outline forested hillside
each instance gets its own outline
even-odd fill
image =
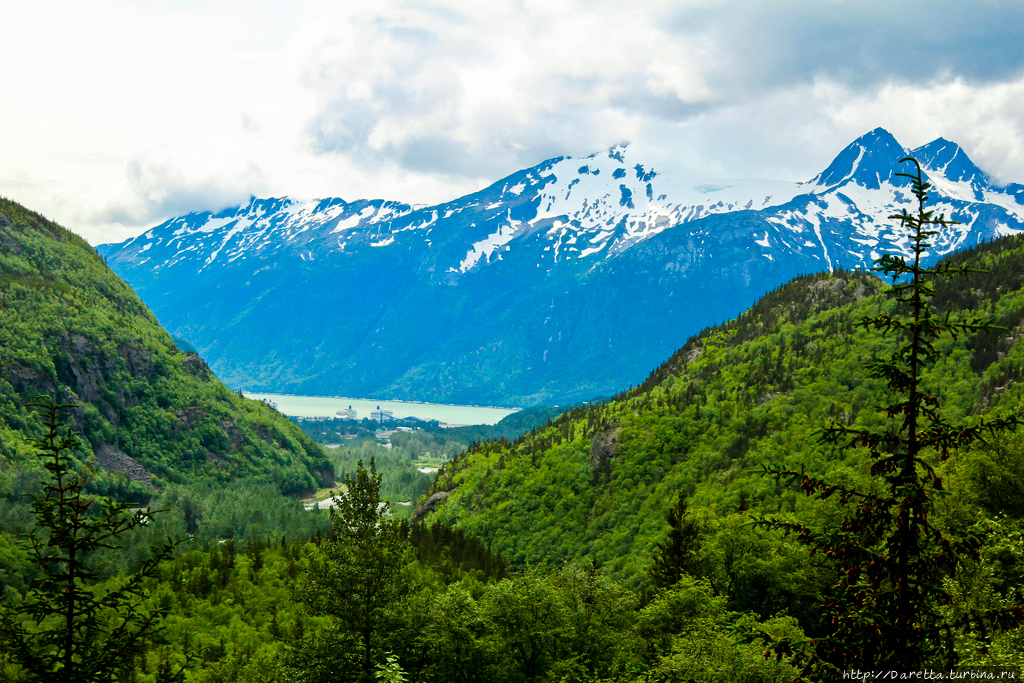
[[[894,342],[854,324],[865,316],[895,308],[884,282],[868,272],[838,272],[798,278],[766,296],[737,319],[694,336],[643,383],[605,404],[577,408],[515,442],[499,441],[474,445],[437,476],[431,492],[433,516],[487,541],[515,566],[592,557],[611,574],[639,587],[666,532],[666,514],[682,494],[692,515],[724,543],[766,543],[742,529],[745,511],[768,512],[806,519],[830,512],[760,472],[769,463],[849,481],[864,481],[868,475],[859,453],[840,453],[822,443],[819,435],[830,418],[848,425],[879,425],[885,420],[878,407],[886,401],[882,379],[867,376],[866,362],[890,351]],[[940,362],[923,377],[942,396],[948,417],[1019,412],[1024,345],[1017,343],[1024,314],[1024,240],[1014,237],[985,244],[951,258],[989,271],[965,281],[940,282],[935,302],[941,312],[986,314],[1007,329],[942,341]],[[945,465],[958,494],[947,501],[950,507],[980,505],[987,513],[1020,516],[1023,491],[1013,475],[1021,461],[1018,436],[958,456]],[[787,557],[784,544],[770,552],[742,553],[760,578],[810,568],[801,549]],[[725,568],[730,550],[719,547],[712,553],[722,585],[741,580]],[[763,585],[747,597],[754,601]]]
[[[870,360],[892,353],[895,337],[856,324],[875,315],[904,313],[886,283],[869,273],[844,271],[801,277],[772,292],[735,320],[695,335],[643,383],[604,403],[577,406],[524,436],[475,443],[439,472],[413,523],[395,520],[381,496],[387,473],[351,458],[384,450],[374,443],[329,459],[293,425],[266,406],[243,400],[211,377],[197,355],[181,353],[127,288],[75,236],[10,202],[0,204],[3,475],[0,479],[0,678],[13,681],[74,680],[90,647],[117,663],[88,680],[142,683],[310,683],[327,680],[444,683],[639,683],[694,680],[775,683],[793,680],[800,654],[789,643],[813,643],[834,633],[827,601],[835,599],[842,558],[809,552],[806,544],[771,527],[792,522],[827,530],[849,520],[852,497],[811,497],[765,470],[770,465],[826,478],[869,497],[884,492],[866,451],[826,446],[821,437],[825,425],[886,428],[887,382],[869,371]],[[934,621],[958,625],[924,644],[925,663],[1024,667],[1024,634],[1019,627],[1024,579],[1024,435],[993,430],[988,440],[932,463],[941,479],[932,523],[966,552],[944,578],[941,596],[922,608]],[[1020,415],[1024,350],[1024,236],[980,245],[949,260],[988,271],[938,284],[931,299],[938,312],[994,318],[1002,328],[943,340],[920,380],[938,395],[949,423],[992,415]],[[40,556],[44,532],[87,523],[43,514],[47,502],[26,503],[22,494],[69,489],[41,467],[45,413],[25,405],[39,392],[78,406],[65,413],[86,443],[67,458],[77,472],[83,460],[121,466],[91,481],[83,510],[96,509],[97,493],[169,508],[123,527],[112,543],[89,554],[71,592],[56,589],[53,577],[70,564],[66,534]],[[281,492],[296,492],[344,472],[347,488],[337,513],[307,512]],[[61,621],[69,596],[106,596],[137,580],[130,599]],[[419,439],[422,448],[442,452],[457,436],[415,432],[391,451],[398,458]],[[117,649],[118,625],[152,618],[153,627],[126,647]],[[167,537],[177,543],[157,565],[145,559]],[[978,626],[962,616],[1000,611],[1005,620]],[[864,535],[854,545],[866,551],[884,545]],[[877,662],[871,652],[853,653],[856,662]],[[766,658],[764,639],[780,654]],[[37,545],[14,537],[32,533]]]
[[[297,494],[334,481],[331,466],[321,449],[279,413],[262,404],[241,398],[215,378],[199,355],[181,352],[140,300],[81,238],[11,201],[0,198],[0,453],[5,471],[34,463],[26,441],[41,428],[36,414],[25,405],[43,393],[60,402],[75,404],[74,422],[87,441],[84,457],[94,457],[106,473],[96,484],[120,495],[145,499],[171,482],[226,482],[249,476],[263,477],[284,494]]]

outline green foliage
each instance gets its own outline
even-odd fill
[[[327,449],[327,454],[333,466],[336,480],[342,481],[348,476],[357,473],[360,462],[368,462],[372,459],[377,465],[377,470],[381,477],[381,500],[389,502],[392,514],[406,516],[412,512],[414,502],[426,492],[433,480],[433,475],[418,471],[422,466],[413,460],[416,453],[402,445],[388,449],[373,440],[354,440],[343,443],[340,447]]]
[[[399,431],[390,435],[388,448],[378,443],[373,433],[378,425],[367,419],[357,422],[350,420],[293,418],[306,434],[321,444],[330,444],[326,452],[333,465],[336,479],[342,480],[346,474],[356,471],[358,462],[374,458],[382,475],[382,497],[391,503],[393,515],[405,517],[412,513],[412,503],[421,497],[433,482],[433,476],[419,470],[426,465],[435,467],[463,453],[469,445],[492,439],[517,438],[527,431],[543,425],[562,412],[558,407],[541,406],[518,411],[508,416],[495,425],[477,425],[442,429],[434,422],[423,423],[411,431]]]
[[[411,524],[403,520],[400,528],[402,536],[412,544],[418,562],[445,585],[471,578],[481,585],[493,579],[500,579],[505,577],[507,566],[503,559],[483,543],[462,531],[435,521],[429,525],[423,521]]]
[[[373,653],[373,676],[404,674],[408,679],[433,683],[479,683],[541,681],[629,682],[660,679],[666,671],[700,672],[696,679],[783,681],[793,676],[787,665],[760,662],[753,647],[734,645],[731,625],[742,616],[728,610],[725,597],[716,597],[708,582],[686,577],[641,609],[637,594],[588,563],[564,565],[554,570],[536,568],[500,579],[478,580],[476,572],[454,573],[445,584],[430,558],[448,555],[435,549],[424,559],[402,565],[408,590]],[[188,663],[188,683],[220,683],[257,680],[267,683],[301,680],[358,680],[362,675],[358,640],[341,621],[349,616],[313,615],[291,588],[310,573],[321,554],[315,542],[266,544],[258,541],[243,545],[228,541],[205,549],[190,549],[164,564],[149,586],[147,605],[166,607],[164,642],[151,645],[138,657],[134,674],[138,683],[156,683],[162,671],[175,671]],[[759,623],[781,633],[800,633],[789,619]],[[439,544],[453,535],[439,530],[430,536]]]
[[[305,540],[329,528],[329,518],[325,511],[306,511],[301,500],[281,495],[274,485],[260,478],[252,477],[233,481],[223,485],[201,482],[188,486],[170,486],[154,498],[153,506],[164,511],[143,533],[138,543],[145,544],[150,536],[190,537],[193,547],[205,547],[228,540],[243,543],[261,541],[275,543],[285,539]]]
[[[969,499],[991,517],[1003,515],[1016,519],[1024,519],[1024,479],[1020,476],[1024,469],[1024,436],[1017,435],[980,445],[972,451],[971,457],[958,461],[955,476],[963,478],[963,484],[954,495]]]
[[[382,682],[386,683],[404,683],[408,680],[398,661],[397,657],[391,653],[387,653],[385,657],[385,662],[376,664],[375,679]]]
[[[575,406],[560,415],[516,413],[522,424],[494,426],[502,432],[430,429],[393,436],[389,451],[368,438],[347,440],[328,457],[267,406],[242,400],[210,377],[200,358],[180,353],[143,308],[76,237],[14,205],[2,204],[0,219],[0,530],[31,529],[33,509],[19,499],[42,488],[45,469],[32,464],[38,417],[23,407],[24,396],[49,382],[63,398],[85,400],[74,418],[88,436],[70,470],[111,445],[152,471],[151,483],[99,472],[83,493],[151,503],[168,511],[118,537],[127,546],[93,551],[82,586],[96,596],[120,589],[166,534],[192,537],[141,586],[138,614],[166,613],[162,640],[134,651],[133,683],[164,682],[187,665],[187,683],[408,679],[428,683],[508,681],[784,681],[798,674],[789,660],[764,660],[761,647],[737,642],[737,631],[770,633],[779,642],[827,641],[834,633],[822,603],[835,598],[837,560],[820,552],[809,558],[799,539],[750,524],[750,511],[811,529],[839,529],[857,507],[842,500],[842,490],[893,498],[889,484],[872,474],[872,451],[819,441],[820,426],[832,420],[845,435],[900,433],[876,405],[905,416],[909,397],[887,398],[893,372],[864,376],[869,359],[901,357],[897,339],[852,321],[880,314],[898,322],[907,305],[877,296],[883,284],[868,273],[840,273],[803,277],[771,293],[736,320],[698,334],[639,386],[605,403]],[[977,555],[962,553],[956,572],[940,571],[928,618],[954,625],[1019,604],[1024,566],[1019,490],[1022,437],[1001,436],[957,450],[947,462],[922,454],[950,495],[937,496],[925,522],[948,538],[976,539]],[[1024,354],[1024,239],[977,245],[968,258],[990,272],[963,287],[948,279],[934,284],[932,325],[987,315],[1007,331],[961,330],[957,339],[937,337],[920,382],[944,388],[933,425],[980,424],[987,411],[1019,412]],[[1022,630],[999,633],[962,629],[952,634],[956,653],[965,664],[1021,664]],[[0,532],[0,580],[8,606],[42,584],[30,549]],[[305,512],[297,499],[280,497],[335,482],[349,481],[340,513]],[[828,499],[807,496],[757,473],[769,462],[838,487]],[[392,513],[410,509],[396,504],[443,490],[449,496],[426,524],[395,521],[378,503],[390,498]],[[453,460],[434,478],[416,471],[421,457]],[[340,425],[326,420],[316,438],[341,442]],[[860,534],[868,552],[882,551],[887,535]],[[0,677],[22,675],[9,654],[0,654]],[[964,263],[955,255],[942,266],[951,272]]]
[[[624,682],[657,680],[788,681],[795,671],[785,663],[766,663],[754,646],[736,644],[731,625],[742,616],[728,610],[724,598],[715,596],[710,584],[686,576],[641,609],[636,594],[588,564],[572,563],[554,570],[530,569],[482,588],[478,597],[456,583],[436,595],[429,604],[427,620],[419,635],[426,653],[424,666],[414,671],[419,680],[433,682],[488,683],[519,683],[529,681]],[[800,631],[790,618],[757,624],[777,632],[798,635]]]
[[[750,513],[813,529],[836,530],[857,510],[857,500],[842,500],[840,488],[882,498],[895,498],[867,447],[850,448],[820,439],[824,423],[847,429],[847,441],[860,434],[899,435],[909,396],[890,393],[890,373],[871,375],[863,369],[874,359],[900,357],[900,338],[854,322],[866,318],[901,319],[910,305],[882,295],[886,285],[870,273],[838,273],[802,277],[773,292],[735,320],[697,335],[639,386],[604,404],[576,407],[523,437],[475,444],[440,471],[428,494],[448,493],[430,516],[486,543],[509,562],[512,573],[525,567],[555,567],[566,561],[593,560],[608,574],[656,600],[677,580],[702,579],[726,611],[769,623],[784,618],[789,626],[771,631],[776,638],[802,633],[819,640],[833,632],[824,602],[835,597],[837,560],[820,551],[811,558],[797,536],[750,526]],[[1017,605],[1023,563],[1006,534],[1018,533],[1022,437],[998,433],[966,445],[995,415],[1020,414],[1024,353],[1024,238],[1013,237],[980,245],[944,260],[937,268],[951,275],[968,261],[987,270],[965,282],[945,277],[933,281],[932,312],[925,326],[969,324],[932,340],[933,359],[919,370],[920,387],[941,387],[941,404],[917,426],[937,447],[921,450],[921,473],[932,467],[942,483],[920,533],[936,532],[965,549],[955,567],[941,565],[942,541],[926,541],[934,571],[926,607],[934,623],[964,624],[968,617]],[[951,636],[961,662],[1010,663],[1022,629],[999,634],[977,619]],[[770,465],[836,485],[834,496],[808,496],[762,472]],[[880,551],[889,534],[861,538],[870,552]],[[994,318],[1005,330],[971,326],[978,318]],[[681,494],[687,507],[666,518]],[[916,404],[928,408],[930,399],[917,394]],[[953,456],[944,464],[940,456],[945,447]],[[895,448],[885,458],[907,454]],[[886,417],[891,406],[900,419]],[[981,554],[971,561],[973,545]]]
[[[795,671],[786,661],[765,661],[760,648],[737,643],[734,630],[737,623],[752,624],[750,620],[727,610],[724,598],[717,596],[708,582],[685,576],[668,590],[662,592],[638,614],[636,633],[641,638],[644,667],[648,672],[644,680],[671,681],[707,681],[725,683],[733,681],[747,681],[754,683],[791,680]],[[791,619],[782,618],[758,624],[762,628],[781,635],[800,636],[801,632]]]
[[[691,516],[718,519],[738,510],[825,523],[840,514],[834,501],[815,500],[761,475],[761,466],[771,463],[852,486],[868,483],[870,465],[865,451],[839,449],[818,440],[822,426],[833,418],[854,429],[875,429],[887,422],[874,408],[886,399],[885,381],[864,374],[865,362],[892,354],[896,340],[853,323],[880,310],[893,315],[897,304],[878,295],[884,284],[870,273],[839,273],[802,277],[771,293],[735,320],[695,336],[639,387],[600,405],[577,408],[515,441],[475,444],[440,472],[430,492],[445,491],[450,495],[433,516],[487,542],[514,566],[593,558],[615,576],[638,588],[647,580],[649,560],[668,531],[665,516],[680,492],[686,493]],[[981,331],[938,340],[936,362],[926,370],[927,381],[943,387],[945,419],[955,421],[998,408],[1005,413],[1019,409],[1024,350],[1022,324],[998,334],[999,355],[981,373],[972,368],[974,340],[990,332]],[[979,246],[967,255],[988,271],[964,285],[951,280],[936,283],[936,316],[971,317],[992,311],[1000,321],[1024,312],[1024,239],[1017,237]]]
[[[830,460],[826,447],[797,451],[791,444],[812,442],[821,422],[848,398],[854,403],[853,421],[881,384],[853,379],[859,358],[846,355],[854,338],[866,335],[848,325],[848,319],[867,306],[867,295],[879,289],[879,281],[865,274],[838,273],[833,276],[799,279],[769,296],[737,320],[691,339],[648,383],[609,402],[573,409],[544,427],[513,441],[489,442],[472,446],[439,474],[430,492],[447,491],[450,495],[436,517],[488,541],[514,565],[592,558],[636,587],[640,585],[663,534],[665,514],[680,491],[685,492],[694,514],[726,514],[741,507],[796,510],[803,505],[797,497],[760,480],[749,471],[784,454],[792,465],[824,470]]]
[[[149,521],[150,511],[131,513],[127,504],[87,495],[84,491],[92,473],[89,469],[76,471],[70,455],[81,443],[60,419],[60,413],[75,406],[55,404],[47,398],[38,404],[47,431],[36,444],[48,476],[41,492],[33,496],[32,511],[37,527],[27,540],[30,555],[42,574],[38,583],[21,599],[4,603],[0,612],[0,644],[9,658],[20,667],[21,678],[30,681],[85,683],[114,680],[155,635],[166,609],[144,609],[145,580],[155,574],[158,562],[170,554],[170,544],[132,575],[102,587],[93,586],[96,575],[89,561],[98,550],[114,548],[119,538]]]
[[[511,680],[535,680],[558,661],[562,645],[565,641],[566,609],[553,585],[539,572],[526,572],[497,584],[483,596],[480,607],[483,620],[488,626],[487,643],[491,656],[498,660],[496,667],[508,673]]]

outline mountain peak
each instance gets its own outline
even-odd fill
[[[852,181],[869,189],[879,189],[883,182],[898,185],[906,184],[907,180],[894,176],[894,168],[898,162],[907,152],[886,129],[879,127],[861,136],[845,148],[822,173],[811,180],[812,184],[825,187],[834,187]]]
[[[882,127],[878,127],[859,137],[854,143],[869,147],[881,148],[894,146],[903,149],[892,134]]]
[[[911,153],[927,170],[940,175],[953,182],[964,182],[976,186],[984,186],[988,184],[989,178],[981,169],[977,167],[960,146],[955,143],[940,137],[926,144],[911,151]]]

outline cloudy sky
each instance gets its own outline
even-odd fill
[[[452,199],[552,156],[585,156],[626,140],[647,164],[682,177],[805,180],[819,172],[850,140],[880,125],[911,148],[941,136],[956,141],[999,182],[1024,182],[1024,2],[1012,1],[719,1],[488,0],[347,2],[3,0],[0,14],[0,193],[47,215],[96,243],[120,241],[181,212],[222,209],[256,196],[382,198],[429,204]]]

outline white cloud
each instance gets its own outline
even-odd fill
[[[253,195],[265,190],[265,182],[259,169],[255,165],[206,177],[196,177],[193,172],[186,173],[181,164],[139,155],[126,163],[126,179],[122,193],[85,216],[95,224],[128,226],[135,225],[151,225],[169,215],[179,215],[200,209],[215,211],[244,203]]]
[[[922,3],[662,2],[523,0],[516,2],[265,2],[143,3],[16,0],[5,4],[5,24],[20,27],[0,41],[0,90],[6,94],[0,117],[0,192],[58,219],[95,242],[123,239],[179,212],[222,208],[254,194],[391,198],[412,202],[443,202],[552,155],[586,155],[627,139],[656,166],[673,166],[692,175],[805,179],[815,174],[851,139],[880,124],[912,147],[941,135],[961,143],[980,166],[1002,180],[1024,181],[1024,54],[1024,4],[1008,2],[944,5],[941,13]]]

